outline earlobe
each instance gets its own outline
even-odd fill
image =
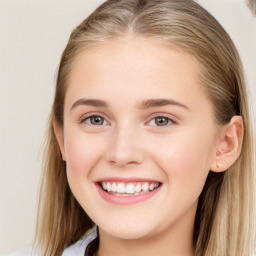
[[[214,161],[211,166],[211,170],[215,172],[222,172],[226,170],[231,167],[238,158],[241,152],[243,137],[244,130],[243,125],[243,121],[241,116],[233,116],[228,124],[222,127],[219,133],[216,153]]]
[[[57,138],[58,143],[62,156],[63,161],[66,161],[64,146],[64,138],[63,127],[59,125],[55,120],[53,123],[53,126],[56,138]]]

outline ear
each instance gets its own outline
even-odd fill
[[[63,161],[66,161],[66,159],[64,147],[64,136],[63,127],[60,125],[55,121],[53,122],[53,126],[56,138],[57,138],[58,143],[62,156]]]
[[[241,152],[243,138],[244,130],[243,125],[243,121],[241,116],[233,116],[229,123],[221,128],[218,134],[217,148],[215,157],[214,161],[211,166],[211,170],[214,172],[222,172],[226,170],[231,167],[238,158]]]

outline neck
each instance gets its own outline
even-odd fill
[[[193,240],[193,234],[195,214],[186,214],[182,218],[173,224],[169,227],[159,231],[152,235],[146,237],[135,239],[122,239],[111,235],[99,228],[99,233],[100,241],[99,248],[95,255],[96,256],[111,256],[116,255],[129,256],[134,255],[138,256],[173,255],[192,256],[194,255]]]

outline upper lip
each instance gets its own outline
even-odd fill
[[[150,182],[161,183],[160,181],[153,179],[145,178],[129,177],[108,177],[100,179],[94,182],[97,183],[110,181],[115,182],[121,182],[125,183],[134,182]]]

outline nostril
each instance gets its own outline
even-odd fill
[[[128,165],[134,165],[142,163],[144,159],[143,149],[135,146],[134,144],[132,147],[126,144],[126,147],[122,146],[116,144],[116,145],[108,149],[105,154],[105,160],[111,165],[123,166]]]
[[[112,161],[114,160],[110,161],[109,162],[110,165],[122,166],[131,165],[135,165],[139,163],[135,161],[126,162],[124,161],[125,162],[117,161]]]
[[[140,158],[136,159],[136,156],[127,156],[129,155],[125,156],[124,155],[122,156],[110,159],[108,161],[110,165],[122,166],[133,165],[137,165],[141,163]]]

